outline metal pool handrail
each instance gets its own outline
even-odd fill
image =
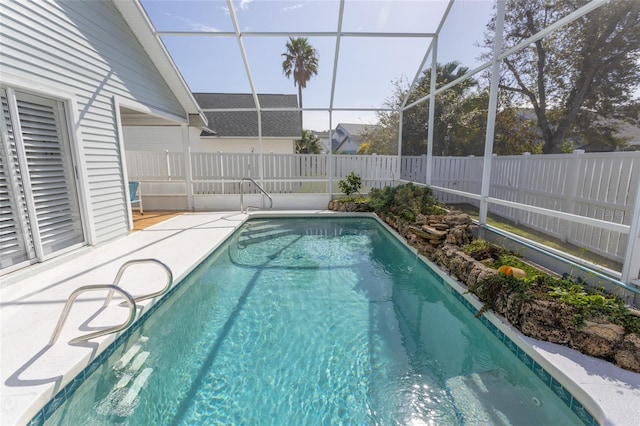
[[[270,203],[268,209],[271,209],[273,205],[273,199],[254,179],[250,178],[242,178],[240,182],[240,194],[241,212],[245,212],[244,205],[244,187],[243,183],[246,181],[250,181],[269,199]],[[247,206],[247,212],[249,208],[260,208],[253,206]]]
[[[167,276],[167,284],[159,291],[136,297],[133,298],[136,303],[142,301],[154,298],[155,297],[160,296],[169,291],[173,283],[173,277],[171,269],[165,263],[153,258],[147,258],[143,259],[135,259],[125,262],[118,271],[114,280],[114,285],[118,286],[124,272],[129,266],[141,263],[154,263],[160,265],[164,270]],[[111,301],[114,292],[112,289],[107,296],[105,303],[105,307]]]
[[[87,291],[106,290],[110,290],[110,294],[117,292],[122,295],[129,306],[129,318],[122,324],[101,330],[77,337],[69,341],[69,343],[79,343],[97,337],[117,332],[129,327],[135,319],[136,315],[136,306],[134,298],[128,293],[119,287],[111,284],[105,284],[101,285],[93,285],[81,286],[72,292],[67,301],[59,318],[58,322],[48,344],[53,345],[56,341],[67,318],[71,307],[73,303],[79,295]],[[107,302],[105,306],[109,303]]]
[[[79,287],[71,293],[65,305],[49,343],[51,345],[55,343],[68,316],[71,307],[73,303],[80,294],[87,291],[100,290],[109,290],[103,306],[107,306],[111,301],[115,292],[121,294],[125,299],[124,303],[129,304],[129,317],[125,322],[119,325],[77,337],[69,341],[69,343],[76,343],[123,330],[130,326],[135,319],[137,309],[135,303],[162,295],[170,289],[173,283],[173,275],[171,269],[164,263],[156,259],[149,258],[147,259],[136,259],[125,262],[119,269],[114,280],[114,284],[91,285]],[[134,297],[130,294],[118,286],[124,272],[129,266],[141,263],[154,263],[160,265],[165,271],[167,278],[167,283],[161,290],[141,296]]]

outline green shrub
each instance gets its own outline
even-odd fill
[[[574,312],[574,326],[579,329],[586,321],[604,318],[608,321],[624,328],[626,332],[635,333],[640,333],[640,318],[634,317],[623,301],[611,295],[595,290],[588,290],[582,284],[566,279],[551,276],[539,271],[528,273],[527,279],[519,279],[499,274],[488,277],[469,287],[469,291],[475,294],[485,304],[478,314],[480,315],[489,309],[494,309],[495,304],[499,297],[504,297],[516,293],[519,299],[556,299],[572,307]],[[512,257],[508,264],[512,265],[517,258]],[[516,263],[516,267],[522,267]]]
[[[338,184],[340,190],[348,197],[357,192],[360,194],[360,190],[362,185],[361,179],[359,175],[352,171],[346,178],[345,180],[340,180]]]
[[[371,204],[377,214],[391,214],[407,221],[414,221],[418,214],[441,214],[443,211],[439,208],[439,204],[433,196],[432,192],[429,188],[417,186],[411,183],[407,183],[393,187],[388,186],[381,189],[372,189],[370,192]]]
[[[516,293],[519,299],[523,300],[528,297],[527,291],[530,286],[529,282],[524,280],[498,273],[487,277],[468,287],[468,291],[476,295],[484,304],[482,308],[477,312],[476,317],[479,317],[488,310],[495,310],[495,305],[499,297],[509,295]]]
[[[567,304],[572,306],[576,309],[575,320],[576,327],[582,326],[584,321],[604,317],[609,321],[615,324],[622,326],[626,331],[634,333],[640,333],[640,318],[634,317],[624,303],[619,299],[610,295],[591,290],[591,291],[586,290],[583,285],[574,283],[568,280],[562,280],[558,279],[555,286],[551,286],[547,294],[553,298],[558,298]]]
[[[490,243],[485,240],[479,238],[472,241],[468,244],[462,247],[462,251],[476,260],[481,261],[489,260],[496,261],[507,252],[505,249],[494,244]]]

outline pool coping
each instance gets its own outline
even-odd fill
[[[584,374],[571,378],[572,369],[576,363],[575,351],[567,348],[559,350],[557,345],[547,344],[528,338],[512,327],[502,318],[488,311],[481,319],[491,332],[504,342],[503,336],[507,336],[510,342],[516,343],[514,352],[525,364],[541,366],[547,373],[551,372],[560,387],[556,390],[550,386],[552,390],[562,398],[563,390],[569,391],[571,400],[575,397],[582,407],[589,411],[595,422],[605,425],[625,424],[620,415],[610,414],[614,409],[601,406],[584,387]],[[24,391],[18,401],[22,408],[18,409],[8,402],[17,392],[7,393],[7,378],[5,329],[7,325],[3,318],[3,347],[2,375],[3,379],[2,410],[3,422],[9,420],[10,424],[25,424],[52,412],[52,408],[61,404],[60,400],[67,397],[66,386],[74,382],[82,381],[91,363],[116,346],[115,340],[133,329],[94,340],[97,344],[71,368],[66,371],[57,385],[38,389],[27,389],[28,398],[24,398]],[[206,227],[202,228],[202,223],[224,220],[229,217],[235,217],[232,224],[215,243],[208,241],[209,249],[200,251],[197,257],[189,261],[187,266],[184,262],[178,265],[174,288],[240,226],[250,218],[277,217],[307,217],[334,216],[369,217],[375,219],[402,243],[418,256],[417,250],[407,245],[403,238],[375,215],[368,213],[340,213],[328,211],[280,211],[278,212],[253,212],[248,215],[242,215],[237,213],[187,213],[151,227],[147,235],[170,229],[178,222],[177,218],[200,218],[201,224],[191,224],[191,229],[206,233]],[[601,385],[608,388],[608,392],[601,392],[600,399],[605,405],[612,396],[616,397],[625,396],[627,410],[631,410],[635,401],[640,402],[640,375],[628,372],[630,379],[628,382],[618,379],[613,384],[610,377],[611,363],[582,356],[596,365],[583,366],[587,376],[594,383],[589,383],[592,391],[597,388],[599,376]],[[459,283],[451,278],[436,265],[424,257],[419,257],[429,265],[436,275],[448,284],[452,291],[472,312],[476,312],[482,305],[475,297],[467,293],[465,288]],[[154,308],[159,299],[143,303],[141,313],[135,321],[139,324],[139,319]],[[4,310],[6,297],[17,284],[12,284],[2,288],[2,305]],[[96,252],[105,251],[104,246],[84,252],[78,256],[101,256]],[[26,278],[32,282],[48,271],[44,270]],[[130,235],[114,244],[146,232],[142,231]],[[127,253],[140,253],[124,244]],[[71,281],[77,286],[75,279],[78,275],[76,267],[76,274],[71,276]],[[178,233],[183,232],[177,228],[171,230]],[[18,372],[26,364],[19,364]],[[606,372],[600,376],[598,368]],[[602,368],[602,364],[608,364],[608,368]],[[147,239],[140,238],[144,243],[148,243]],[[639,418],[632,413],[630,418]],[[569,351],[569,356],[562,357]],[[25,309],[30,305],[25,303]],[[570,401],[569,407],[573,409]]]

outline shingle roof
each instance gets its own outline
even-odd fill
[[[363,124],[349,123],[339,123],[339,127],[340,126],[346,130],[351,136],[359,136],[362,132],[364,130],[370,127],[370,125]]]
[[[216,136],[235,136],[258,137],[258,116],[256,111],[240,111],[208,112],[204,111],[209,122],[208,128],[216,132]],[[300,138],[302,129],[300,112],[294,111],[262,111],[262,136],[267,137],[285,137]],[[245,108],[255,108],[255,104],[251,94],[196,93],[195,93],[195,98],[202,109]],[[281,94],[259,94],[258,98],[262,108],[297,108],[297,96]],[[202,132],[200,136],[212,136],[210,132]]]

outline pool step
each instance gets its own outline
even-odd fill
[[[113,366],[114,373],[120,377],[108,394],[95,408],[97,413],[101,415],[108,416],[116,415],[122,417],[130,416],[134,411],[139,402],[139,393],[145,386],[153,372],[153,368],[144,367],[151,353],[144,350],[144,345],[149,339],[142,335],[123,355]]]
[[[136,343],[133,344],[118,361],[114,364],[113,369],[117,371],[122,369],[126,367],[129,363],[136,355],[142,348],[142,345],[148,341],[148,337],[144,336],[141,336]]]
[[[504,370],[498,368],[493,370],[461,376],[453,377],[446,381],[446,385],[454,405],[462,418],[464,424],[489,424],[501,426],[508,426],[518,423],[524,419],[533,419],[540,418],[541,413],[539,400],[535,395],[531,395],[524,389],[511,383],[508,379]],[[519,401],[515,405],[514,401]]]
[[[141,390],[146,384],[149,378],[153,371],[153,368],[146,368],[137,376],[132,385],[124,396],[118,404],[120,411],[133,411],[138,402],[138,396]]]
[[[294,234],[291,230],[288,230],[281,225],[265,224],[255,224],[248,227],[240,233],[237,240],[239,248],[245,248],[250,245],[264,242],[279,237]]]

